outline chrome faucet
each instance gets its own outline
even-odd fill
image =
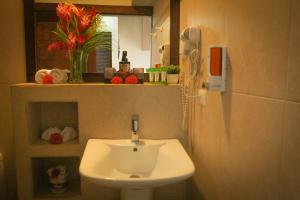
[[[132,122],[132,128],[131,141],[135,143],[139,143],[139,137],[138,133],[139,129],[139,116],[137,115],[132,115],[132,119],[131,124]]]

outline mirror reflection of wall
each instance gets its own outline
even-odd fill
[[[105,24],[104,30],[112,33],[112,62],[111,66],[116,68],[118,70],[119,66],[119,62],[122,55],[122,51],[128,51],[128,58],[131,63],[131,67],[142,67],[147,68],[151,66],[151,38],[150,34],[151,28],[151,17],[143,16],[134,16],[120,15],[118,16],[103,16],[103,20]],[[97,65],[104,56],[100,54],[99,57],[97,55]],[[97,72],[102,72],[101,68],[97,68]]]
[[[160,47],[161,47],[166,44],[170,44],[170,1],[168,0],[156,0],[153,6],[153,18],[152,25],[153,23],[152,34],[152,53],[151,60],[152,66],[155,66],[155,64],[162,64],[162,55],[159,51]],[[168,62],[169,64],[170,60],[171,59],[167,58]]]

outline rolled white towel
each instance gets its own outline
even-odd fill
[[[67,73],[67,71],[65,70],[57,69],[55,68],[51,70],[50,73],[50,74],[53,78],[53,83],[57,84],[62,83],[66,83],[68,78]]]
[[[64,82],[65,84],[68,80],[68,74],[66,73],[70,73],[70,70],[66,69],[62,70],[65,72],[64,75]]]
[[[74,128],[70,127],[65,127],[61,133],[61,134],[63,138],[63,142],[66,142],[76,138],[78,134],[76,130]]]
[[[37,71],[35,75],[35,79],[36,83],[40,83],[39,84],[43,83],[43,77],[47,74],[49,74],[51,70],[45,69],[41,69]]]
[[[56,127],[51,127],[47,129],[42,133],[42,134],[41,138],[47,141],[51,141],[50,140],[51,135],[57,133],[62,134],[62,133],[61,129],[60,129]]]

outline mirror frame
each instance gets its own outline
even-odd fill
[[[26,76],[27,82],[35,82],[34,77],[37,69],[36,62],[37,64],[36,51],[36,39],[35,32],[36,22],[41,21],[51,21],[57,22],[56,10],[55,12],[57,3],[35,3],[34,0],[23,0],[24,10],[25,47],[26,55]],[[170,64],[179,65],[179,47],[180,25],[180,0],[170,0]],[[134,15],[149,16],[153,17],[153,7],[145,6],[119,6],[97,5],[93,5],[104,14],[127,15]],[[83,76],[85,82],[104,82],[104,77],[103,73],[84,73]],[[145,79],[147,82],[148,76],[146,73]]]

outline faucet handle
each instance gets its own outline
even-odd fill
[[[132,130],[133,132],[137,132],[139,129],[139,116],[137,115],[132,115]]]

